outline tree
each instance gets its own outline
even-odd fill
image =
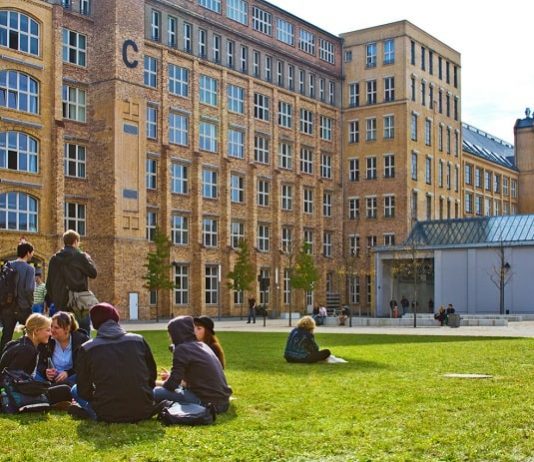
[[[501,240],[498,250],[497,248],[498,260],[499,265],[492,268],[493,273],[489,275],[490,279],[499,290],[500,315],[505,315],[504,299],[505,301],[505,288],[512,278],[513,274],[510,270],[510,265],[505,259],[504,244]]]
[[[156,315],[156,321],[159,322],[159,296],[160,290],[173,289],[175,285],[169,276],[171,265],[170,260],[170,249],[172,244],[165,234],[156,226],[154,234],[154,240],[155,248],[153,252],[149,252],[147,256],[147,263],[143,266],[148,269],[143,279],[146,281],[144,287],[151,291],[155,290],[157,294]]]
[[[231,281],[228,285],[230,289],[243,293],[241,304],[241,310],[240,317],[243,318],[243,305],[245,297],[245,293],[250,290],[252,284],[255,278],[255,269],[250,258],[250,253],[247,241],[242,238],[239,242],[239,246],[237,252],[238,256],[232,271],[228,273],[228,277]]]
[[[314,262],[313,257],[310,253],[311,245],[307,242],[305,242],[300,251],[296,256],[294,266],[290,265],[290,284],[292,288],[299,289],[303,289],[304,292],[313,290],[315,282],[319,281],[319,274]],[[291,308],[289,314],[289,326],[291,326]]]

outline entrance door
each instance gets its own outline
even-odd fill
[[[129,316],[130,320],[138,320],[138,304],[139,294],[137,293],[129,293]]]

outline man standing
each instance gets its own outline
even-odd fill
[[[119,314],[115,307],[107,303],[99,303],[91,308],[90,313],[91,322],[97,331],[97,336],[83,344],[79,350],[76,369],[78,383],[72,389],[72,395],[80,406],[71,406],[69,413],[76,417],[109,422],[135,422],[150,418],[157,410],[154,403],[153,390],[157,374],[156,365],[150,348],[142,336],[126,332],[119,324]]]
[[[46,287],[50,302],[55,304],[56,310],[73,311],[69,304],[69,290],[73,292],[81,292],[88,291],[88,278],[96,279],[97,273],[97,269],[89,254],[80,250],[80,236],[75,230],[68,230],[63,234],[64,248],[53,256],[50,261]],[[89,332],[90,330],[90,323],[88,313],[82,316],[75,312],[80,327]]]
[[[42,271],[39,267],[35,271],[35,286],[33,304],[32,308],[32,312],[35,313],[45,314],[46,284],[43,282]]]
[[[33,258],[34,248],[28,241],[21,240],[17,247],[17,259],[8,263],[16,270],[17,276],[17,290],[16,297],[11,306],[3,306],[0,310],[0,319],[3,325],[2,336],[0,343],[0,353],[2,352],[6,343],[12,340],[14,329],[17,323],[25,324],[26,320],[31,313],[33,302],[33,296],[35,285],[35,268],[28,263]]]

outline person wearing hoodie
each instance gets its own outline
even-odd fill
[[[119,314],[115,307],[107,303],[99,303],[90,309],[91,322],[97,331],[97,336],[83,344],[79,350],[75,367],[78,382],[72,389],[72,395],[80,406],[71,406],[68,413],[76,417],[108,422],[135,422],[150,418],[158,409],[154,404],[153,391],[157,374],[156,365],[150,348],[142,336],[126,332],[119,324]]]
[[[88,290],[88,278],[94,279],[97,275],[97,270],[95,265],[89,254],[80,250],[80,236],[75,230],[68,230],[63,234],[64,248],[55,254],[50,260],[46,285],[47,295],[51,303],[53,303],[57,311],[73,311],[68,308],[69,298],[69,289],[74,292],[83,292]],[[90,333],[90,327],[89,316],[85,316],[77,319],[81,328]]]
[[[192,403],[206,405],[210,404],[214,406],[217,413],[223,413],[227,411],[229,406],[229,401],[232,391],[228,385],[220,361],[207,344],[196,339],[194,319],[190,316],[180,316],[171,320],[167,327],[172,343],[171,348],[173,352],[173,362],[171,372],[162,372],[163,385],[154,389],[154,395],[157,402],[164,400],[179,402],[183,404]]]

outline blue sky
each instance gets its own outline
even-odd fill
[[[509,0],[505,2],[493,0],[448,0],[442,4],[420,0],[376,0],[369,2],[353,0],[267,0],[301,18],[336,35],[341,33],[406,19],[461,53],[462,57],[462,120],[504,140],[513,143],[513,127],[517,118],[522,118],[526,107],[534,108],[534,58],[530,46],[534,41],[534,15],[528,1]]]

